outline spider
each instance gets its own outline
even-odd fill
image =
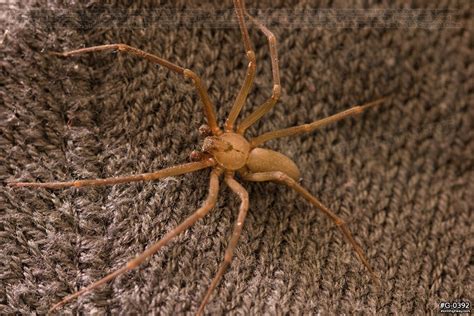
[[[306,189],[298,183],[300,172],[295,163],[289,158],[278,152],[260,147],[264,143],[273,139],[307,133],[344,118],[358,114],[371,107],[382,102],[384,98],[359,106],[355,106],[339,113],[311,123],[273,131],[248,139],[244,137],[246,130],[256,122],[276,104],[281,94],[281,90],[276,39],[273,33],[264,25],[247,12],[243,0],[234,0],[234,6],[248,62],[248,66],[243,84],[236,98],[223,128],[218,126],[215,111],[202,80],[196,73],[155,55],[143,51],[125,44],[110,44],[90,47],[54,54],[63,57],[102,51],[116,51],[141,57],[191,79],[203,104],[203,110],[208,124],[199,128],[200,133],[205,137],[201,151],[193,151],[190,155],[192,162],[181,164],[154,172],[120,177],[62,182],[33,183],[29,182],[10,182],[9,186],[57,189],[71,187],[82,187],[118,184],[139,181],[156,180],[211,168],[208,196],[200,208],[142,253],[126,263],[126,265],[84,288],[66,297],[51,307],[50,312],[72,300],[137,267],[167,244],[172,239],[205,216],[216,204],[221,176],[232,191],[239,196],[241,202],[237,220],[223,259],[216,274],[208,288],[197,312],[198,316],[202,313],[214,290],[230,264],[249,208],[249,199],[247,191],[234,177],[237,172],[243,180],[258,182],[271,181],[284,184],[294,190],[333,221],[352,246],[360,261],[367,269],[375,282],[379,283],[361,247],[354,239],[346,223],[338,216],[324,205]],[[256,71],[256,58],[250,41],[246,23],[246,19],[250,20],[267,38],[270,50],[273,85],[272,95],[252,113],[236,125],[236,120],[246,100],[253,83]]]

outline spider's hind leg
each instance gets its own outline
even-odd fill
[[[197,313],[197,315],[201,315],[213,291],[216,287],[230,264],[242,230],[244,221],[246,217],[249,206],[249,200],[248,193],[245,188],[234,179],[232,175],[226,175],[225,180],[230,189],[238,195],[241,201],[240,209],[236,223],[230,240],[227,248],[225,252],[224,259],[220,265],[219,269],[208,288]]]
[[[321,202],[308,191],[289,176],[282,172],[277,171],[275,172],[264,172],[244,175],[244,179],[250,181],[258,182],[271,181],[284,184],[298,192],[304,198],[314,206],[321,211],[334,222],[344,236],[352,246],[362,264],[367,268],[375,284],[380,285],[380,280],[375,274],[364,252],[359,244],[354,239],[350,230],[344,220],[338,216],[321,203]]]

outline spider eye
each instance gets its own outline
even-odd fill
[[[219,137],[214,136],[210,136],[205,138],[202,148],[204,152],[215,154],[215,153],[224,152],[228,152],[232,150],[233,148],[232,144]]]

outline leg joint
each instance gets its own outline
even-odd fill
[[[276,38],[274,34],[270,33],[268,36],[268,41],[270,45],[275,45],[276,43]]]
[[[197,217],[200,219],[204,217],[207,213],[207,207],[203,206],[204,207],[199,208],[196,212]]]
[[[117,46],[116,47],[117,51],[122,52],[132,51],[136,51],[138,50],[126,44],[120,43],[115,45]]]
[[[230,264],[232,260],[233,254],[233,250],[229,249],[227,249],[225,253],[223,261],[228,264]]]
[[[254,65],[256,65],[256,57],[254,51],[250,50],[246,52],[246,54],[249,61],[251,63]]]
[[[273,86],[273,90],[272,99],[279,99],[281,95],[281,86],[278,84],[277,84]]]
[[[140,265],[140,264],[137,260],[136,258],[126,263],[126,265],[127,269],[131,270],[134,269]]]
[[[248,69],[251,69],[251,71],[255,72],[256,68],[256,62],[254,62],[250,61],[248,65]]]
[[[189,69],[184,69],[184,71],[183,73],[186,78],[190,78],[197,84],[201,83],[200,82],[200,79],[197,75],[196,73]]]
[[[346,224],[346,222],[342,219],[336,216],[334,219],[336,226],[341,227],[341,226],[345,226]]]
[[[283,172],[279,171],[278,170],[275,174],[277,181],[284,182],[288,179],[288,176]]]

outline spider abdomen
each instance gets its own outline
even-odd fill
[[[288,157],[278,152],[272,150],[261,148],[255,148],[250,151],[247,162],[246,166],[249,171],[253,173],[264,172],[271,172],[278,171],[282,172],[286,174],[296,181],[298,181],[300,177],[300,172],[298,168],[294,162]]]

